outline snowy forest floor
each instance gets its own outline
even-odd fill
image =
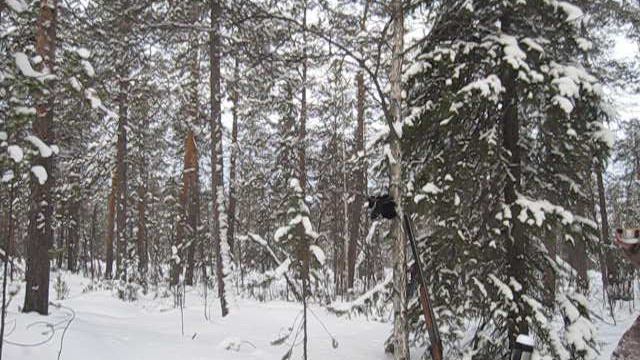
[[[181,310],[173,307],[173,296],[155,298],[153,291],[133,302],[126,302],[117,298],[114,290],[90,288],[91,281],[78,275],[63,273],[62,277],[70,289],[66,299],[52,301],[62,307],[52,306],[48,317],[18,312],[23,300],[23,288],[12,298],[6,323],[6,329],[4,355],[7,360],[56,359],[63,339],[60,359],[75,360],[179,359],[184,360],[209,359],[280,359],[289,350],[289,342],[278,346],[271,345],[292,323],[301,310],[301,305],[279,301],[261,303],[254,300],[234,299],[229,317],[220,318],[218,301],[209,301],[210,320],[204,319],[204,301],[201,288],[187,288],[186,303],[184,310],[184,336],[181,329]],[[383,350],[383,344],[393,324],[370,321],[362,317],[339,318],[318,306],[311,306],[318,319],[310,315],[310,359],[392,359]],[[616,310],[616,326],[602,304],[601,287],[597,286],[598,274],[592,273],[592,291],[590,299],[601,346],[601,360],[608,360],[618,340],[640,312],[628,302]],[[331,340],[318,318],[339,343],[337,348],[333,348]],[[51,298],[56,299],[55,274],[52,274]],[[292,359],[300,358],[301,345],[294,349]],[[424,350],[414,348],[414,358],[419,358]],[[18,282],[8,288],[18,289]],[[215,297],[210,291],[209,298]]]

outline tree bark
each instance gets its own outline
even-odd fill
[[[79,239],[80,241],[79,233],[80,229],[79,224],[79,208],[80,204],[74,199],[72,199],[68,207],[70,220],[68,224],[68,228],[67,245],[66,249],[67,253],[67,269],[72,272],[77,272],[77,263],[79,247]]]
[[[119,111],[117,135],[116,174],[117,179],[116,212],[116,278],[126,278],[127,234],[126,228],[127,220],[127,175],[126,171],[127,143],[127,122],[128,110],[127,97],[128,89],[127,70],[121,70],[119,77],[119,88],[118,103]]]
[[[364,81],[364,71],[361,67],[356,76],[357,106],[357,124],[355,136],[355,146],[356,168],[354,172],[354,198],[351,204],[351,213],[349,217],[349,223],[350,227],[349,234],[348,259],[348,287],[352,288],[354,284],[355,269],[357,254],[358,242],[361,236],[362,209],[364,205],[364,198],[367,189],[366,178],[366,168],[364,162],[365,147],[364,146],[365,122],[365,101],[366,91]],[[360,31],[366,31],[366,20],[368,8],[368,1],[365,5],[364,13],[360,23]]]
[[[199,204],[198,202],[197,185],[199,171],[198,166],[198,156],[195,137],[193,130],[189,130],[185,142],[185,153],[183,179],[183,190],[181,196],[181,210],[183,213],[182,220],[178,225],[179,229],[184,227],[184,230],[178,232],[178,237],[184,237],[178,240],[182,247],[187,253],[187,266],[185,276],[185,281],[186,285],[193,285],[194,265],[194,256],[196,244],[197,224],[197,215]]]
[[[229,189],[229,203],[228,212],[229,216],[228,231],[228,241],[231,253],[235,256],[236,263],[240,264],[240,255],[235,246],[236,216],[236,210],[237,174],[237,164],[238,142],[238,110],[239,96],[237,86],[238,88],[238,63],[235,59],[234,76],[235,83],[231,89],[232,111],[232,130],[231,137],[230,160]]]
[[[520,123],[518,115],[518,102],[515,76],[516,74],[509,64],[505,64],[501,80],[505,88],[502,100],[502,127],[503,145],[508,161],[508,172],[504,189],[504,200],[506,205],[511,208],[511,214],[517,214],[521,211],[516,203],[518,193],[521,189],[521,153],[519,143],[519,131]],[[526,288],[525,277],[525,256],[527,248],[527,242],[521,222],[516,219],[512,221],[511,226],[506,234],[505,245],[507,254],[507,272],[511,278]],[[528,326],[523,308],[518,306],[517,308],[512,308],[508,315],[508,324],[510,347],[514,344],[516,337],[520,334],[528,334]],[[516,305],[521,303],[522,291],[513,291],[514,297],[513,301]],[[509,29],[511,19],[505,18],[501,20],[504,29]]]
[[[401,133],[402,121],[402,69],[404,45],[404,12],[402,0],[392,0],[391,5],[391,10],[393,34],[392,43],[392,59],[389,77],[391,92],[390,102],[392,119],[389,119],[389,146],[391,157],[387,157],[389,170],[390,190],[391,197],[397,201],[397,215],[391,225],[391,236],[393,240],[393,299],[394,321],[393,335],[394,341],[394,359],[399,360],[409,359],[409,352],[407,322],[407,308],[406,289],[407,285],[406,270],[406,241],[402,226],[402,221],[404,213],[402,203],[403,198]]]
[[[603,176],[604,171],[603,167],[600,163],[596,169],[596,178],[597,182],[601,223],[601,240],[602,244],[605,248],[601,261],[603,270],[602,274],[602,278],[604,289],[607,289],[610,282],[616,282],[618,277],[614,254],[610,248],[611,243],[609,222],[608,219],[608,214]]]
[[[220,79],[221,40],[220,36],[221,10],[220,0],[210,0],[210,14],[212,29],[210,33],[210,88],[211,98],[210,102],[211,108],[211,137],[213,145],[211,149],[212,183],[212,233],[216,258],[216,273],[218,293],[220,300],[222,317],[226,316],[229,312],[225,292],[225,272],[223,260],[227,254],[222,253],[229,250],[224,247],[221,241],[227,241],[226,236],[221,236],[225,226],[220,219],[224,209],[224,203],[222,143],[221,102]]]
[[[53,234],[52,225],[53,203],[54,198],[51,194],[51,189],[54,182],[54,165],[53,158],[37,157],[31,165],[40,166],[46,171],[48,178],[42,185],[34,174],[31,175],[31,197],[29,216],[29,235],[26,246],[26,268],[25,277],[26,281],[24,305],[22,311],[26,313],[34,311],[44,315],[48,315],[49,293],[49,273],[50,269],[49,250],[52,245]],[[36,53],[42,57],[42,62],[39,66],[43,72],[53,73],[55,63],[56,36],[57,16],[57,0],[41,0],[36,33]],[[33,133],[45,143],[50,144],[54,141],[53,126],[53,109],[54,103],[53,80],[48,80],[46,86],[48,91],[40,90],[35,94],[36,106],[36,118],[33,123]]]
[[[93,209],[91,220],[91,227],[89,249],[90,267],[91,279],[93,280],[95,276],[95,268],[94,264],[95,258],[95,242],[94,240],[96,232],[97,208],[97,204],[94,204]]]
[[[186,215],[187,237],[186,241],[187,247],[187,267],[185,277],[185,283],[190,286],[194,284],[195,255],[195,251],[199,244],[198,240],[199,212],[199,156],[197,148],[196,132],[199,127],[199,96],[198,92],[199,74],[199,56],[198,33],[192,31],[189,38],[190,56],[188,62],[190,78],[187,91],[190,99],[187,109],[187,123],[189,128],[185,141],[184,186],[182,209]],[[194,4],[191,9],[191,18],[194,23],[198,22],[200,7]]]
[[[147,269],[148,263],[146,232],[146,197],[147,189],[146,180],[143,176],[141,182],[138,186],[138,199],[137,210],[138,214],[137,235],[138,270],[142,280],[144,280]]]
[[[114,171],[112,177],[112,183],[111,190],[108,201],[107,216],[107,228],[105,234],[106,263],[105,276],[106,279],[111,279],[113,274],[114,249],[115,217],[116,210],[117,182],[117,172]]]

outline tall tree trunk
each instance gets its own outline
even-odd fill
[[[199,202],[198,203],[197,184],[199,171],[198,166],[198,155],[195,137],[193,130],[189,130],[185,142],[185,153],[183,179],[183,190],[181,196],[181,210],[183,214],[182,219],[178,224],[179,228],[184,227],[183,231],[178,230],[178,234],[185,237],[179,240],[183,249],[187,251],[187,258],[185,278],[186,285],[193,285],[194,265],[194,256],[196,244],[196,237],[198,225],[197,223]]]
[[[108,201],[107,216],[107,228],[105,234],[106,265],[105,274],[105,279],[111,279],[113,274],[114,248],[114,238],[116,205],[117,189],[118,187],[117,172],[114,171],[112,175],[112,181],[111,190]]]
[[[95,237],[96,231],[97,209],[97,204],[94,203],[92,215],[91,220],[91,227],[89,249],[90,267],[91,279],[93,280],[96,274],[95,273],[94,260],[95,262]]]
[[[67,253],[67,269],[72,272],[76,272],[77,270],[76,266],[77,262],[79,242],[79,203],[73,198],[68,205],[68,209],[70,221],[68,223],[68,230],[66,251]]]
[[[611,282],[616,282],[618,277],[614,254],[609,247],[611,244],[609,223],[608,218],[608,214],[603,176],[604,170],[602,164],[598,164],[596,170],[596,177],[598,190],[600,216],[601,218],[601,242],[605,249],[601,258],[601,265],[603,269],[602,274],[603,286],[606,290]]]
[[[224,266],[229,264],[224,261],[228,256],[228,245],[226,237],[221,233],[226,232],[226,224],[220,219],[224,212],[223,161],[222,154],[221,92],[220,87],[221,77],[220,70],[221,48],[220,30],[221,16],[221,6],[218,0],[210,0],[210,15],[212,27],[210,34],[210,78],[211,108],[211,138],[213,144],[211,148],[212,184],[212,233],[216,255],[216,271],[218,294],[220,300],[222,317],[226,316],[229,312],[225,292],[225,271]]]
[[[126,17],[122,17],[118,25],[118,33],[125,38],[119,49],[121,58],[121,62],[118,69],[118,95],[116,100],[118,108],[118,114],[116,166],[117,179],[116,226],[116,277],[126,281],[129,259],[127,225],[128,188],[127,165],[127,137],[129,109],[128,99],[129,85],[129,66],[126,55],[129,50],[128,43],[128,38],[132,23],[130,18]],[[130,1],[126,0],[122,0],[120,6],[121,10],[129,10]]]
[[[552,267],[545,267],[543,275],[543,282],[545,285],[545,293],[544,297],[545,305],[550,308],[554,307],[556,296],[556,274]],[[562,233],[561,229],[553,228],[547,232],[545,243],[549,258],[554,262],[557,256],[557,249],[558,245],[557,238]]]
[[[302,32],[303,40],[302,81],[301,108],[299,125],[298,130],[298,178],[302,192],[302,201],[304,202],[306,191],[307,177],[306,160],[307,104],[307,77],[308,67],[306,47],[307,43],[307,21],[308,1],[303,0],[303,34]],[[307,309],[307,301],[309,294],[309,275],[310,269],[309,248],[310,244],[304,228],[300,223],[297,230],[300,235],[299,252],[299,257],[302,267],[301,271],[302,283],[303,321],[303,359],[308,360],[308,332]]]
[[[238,138],[238,107],[239,103],[238,84],[238,62],[236,58],[234,69],[234,79],[235,83],[231,89],[232,111],[232,131],[231,136],[230,159],[229,188],[229,203],[228,212],[229,216],[228,229],[228,241],[230,250],[235,257],[236,263],[240,265],[240,255],[235,246],[236,216],[236,210],[237,174],[237,168]]]
[[[6,229],[7,237],[4,246],[4,250],[5,254],[3,264],[3,275],[2,296],[0,324],[0,360],[2,357],[6,322],[7,300],[6,294],[7,282],[7,268],[11,256],[10,249],[11,235],[13,232],[13,201],[15,184],[12,182],[9,186],[9,197],[10,201],[8,205],[7,217],[9,221]]]
[[[366,168],[364,162],[365,149],[364,145],[365,123],[365,101],[366,91],[364,81],[364,71],[361,67],[356,75],[357,107],[357,123],[355,137],[355,147],[356,167],[354,174],[353,199],[351,203],[351,210],[349,218],[349,223],[350,227],[349,234],[348,259],[348,287],[352,288],[354,284],[355,270],[358,242],[361,236],[361,229],[362,209],[364,205],[364,196],[367,190],[366,177]],[[360,22],[360,29],[362,32],[366,31],[366,22],[368,7],[368,0],[365,4],[365,8],[363,16]]]
[[[188,62],[190,78],[187,91],[190,99],[187,109],[187,122],[189,129],[185,141],[184,196],[182,208],[186,215],[187,237],[186,241],[187,245],[187,267],[185,277],[185,283],[190,286],[194,284],[195,256],[195,251],[199,244],[198,230],[199,222],[199,188],[198,184],[199,172],[199,155],[197,149],[197,143],[195,132],[199,127],[199,100],[198,87],[200,70],[199,69],[199,55],[198,32],[191,32],[189,39],[190,55]],[[191,9],[191,18],[193,23],[197,23],[200,15],[200,6],[194,5]]]
[[[126,168],[127,146],[127,121],[128,111],[127,96],[128,88],[127,71],[124,69],[119,72],[119,89],[118,102],[119,112],[117,134],[116,175],[117,179],[116,214],[116,278],[126,278],[127,234],[126,226],[127,224],[127,174]]]
[[[394,321],[393,335],[394,343],[394,359],[399,360],[407,360],[410,356],[408,343],[407,320],[407,308],[406,289],[407,285],[406,270],[406,245],[405,235],[402,228],[403,210],[402,201],[403,197],[402,170],[401,128],[403,123],[402,114],[402,69],[404,45],[404,12],[402,0],[392,0],[390,5],[392,20],[393,35],[392,42],[392,59],[389,77],[391,92],[390,104],[392,117],[389,121],[389,140],[390,154],[387,158],[389,170],[390,192],[391,197],[397,201],[397,217],[392,221],[390,233],[393,240],[393,299]]]
[[[138,186],[138,199],[137,210],[138,214],[137,237],[138,270],[142,280],[144,280],[148,264],[146,221],[146,196],[147,190],[146,177],[141,174],[142,179],[140,184]],[[140,171],[144,171],[143,167]]]
[[[509,64],[505,64],[501,80],[505,88],[502,103],[502,125],[503,145],[508,161],[508,173],[504,190],[504,203],[511,208],[511,213],[516,214],[520,212],[516,203],[517,195],[521,188],[521,152],[519,144],[519,131],[520,123],[518,115],[518,103],[515,77],[516,73]],[[511,278],[526,287],[525,277],[526,273],[525,264],[525,258],[527,247],[527,240],[525,236],[523,227],[520,221],[513,220],[505,238],[507,255],[507,272]],[[528,334],[528,325],[524,313],[525,309],[519,306],[512,309],[508,315],[508,324],[510,347],[514,344],[516,337],[520,334]],[[513,291],[514,303],[519,305],[521,301],[522,291]],[[501,19],[503,28],[509,30],[511,22],[508,17]]]
[[[29,216],[29,235],[26,246],[26,267],[25,276],[26,282],[23,312],[30,312],[34,311],[44,315],[48,314],[49,292],[49,278],[50,264],[48,251],[52,245],[53,232],[52,223],[53,203],[54,199],[51,195],[51,189],[54,182],[54,163],[52,158],[37,157],[32,164],[47,172],[47,179],[41,183],[38,177],[32,174],[31,179],[31,197]],[[40,66],[43,72],[53,73],[55,61],[57,14],[57,0],[41,0],[39,17],[37,21],[36,40],[36,52],[42,59]],[[53,115],[54,97],[53,80],[48,80],[47,91],[40,90],[36,94],[36,118],[33,123],[33,134],[49,145],[54,141],[53,126]]]

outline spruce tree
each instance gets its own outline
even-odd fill
[[[558,236],[572,246],[594,242],[597,229],[585,204],[588,198],[582,190],[590,177],[593,157],[605,158],[608,149],[600,132],[604,118],[601,84],[588,70],[584,56],[589,41],[580,32],[584,12],[564,1],[453,1],[440,5],[438,19],[407,73],[409,101],[407,135],[404,144],[412,176],[411,180],[418,211],[429,218],[428,238],[420,244],[435,296],[443,311],[436,316],[450,330],[444,334],[452,344],[458,341],[455,329],[465,328],[459,319],[471,317],[480,320],[479,330],[467,349],[452,347],[453,352],[473,354],[479,358],[496,358],[508,352],[519,334],[534,333],[541,339],[540,352],[564,359],[574,337],[557,338],[548,324],[553,312],[553,305],[543,305],[549,289],[539,280],[546,269],[557,269],[555,258],[549,256],[546,238]],[[414,307],[412,324],[416,330],[423,326]],[[581,336],[593,346],[588,329]],[[579,309],[573,301],[563,301],[568,308]],[[584,359],[594,352],[585,348]]]

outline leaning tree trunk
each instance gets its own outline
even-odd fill
[[[611,245],[607,206],[603,178],[604,170],[602,164],[597,164],[596,174],[601,222],[601,240],[602,244],[605,248],[601,260],[601,266],[603,267],[602,278],[604,290],[605,288],[606,290],[611,282],[616,282],[618,277],[617,270],[615,263],[615,257],[612,250],[608,248]]]
[[[395,360],[406,360],[410,357],[408,342],[407,319],[407,306],[406,289],[407,285],[406,270],[406,256],[405,235],[402,228],[403,209],[402,202],[403,197],[402,170],[401,128],[403,123],[402,114],[402,69],[404,45],[404,13],[402,0],[393,0],[391,4],[392,26],[393,30],[392,47],[392,59],[389,77],[391,92],[390,104],[391,118],[389,122],[390,129],[389,134],[389,142],[390,154],[387,158],[389,171],[390,195],[397,203],[397,217],[393,219],[390,232],[393,240],[393,299],[394,321],[393,335],[394,343],[393,350]]]
[[[49,273],[50,269],[49,250],[52,245],[53,231],[52,226],[53,204],[54,199],[51,193],[51,189],[54,182],[53,173],[54,163],[51,157],[37,157],[32,164],[34,168],[46,171],[46,180],[40,173],[41,179],[32,174],[30,188],[29,235],[26,245],[25,298],[22,312],[29,312],[34,311],[44,315],[48,314],[49,294]],[[41,0],[39,17],[37,21],[36,40],[36,52],[42,59],[40,66],[42,72],[49,73],[53,72],[55,60],[57,13],[57,0]],[[45,84],[47,91],[41,90],[35,94],[36,108],[36,118],[33,123],[33,134],[47,144],[51,144],[54,138],[53,134],[54,80],[48,80]]]
[[[221,219],[224,212],[223,163],[222,154],[221,93],[220,88],[221,76],[220,71],[221,49],[220,29],[221,17],[221,7],[220,0],[210,0],[210,13],[212,28],[210,35],[210,72],[211,138],[212,144],[211,151],[212,181],[212,233],[216,258],[216,273],[218,293],[220,300],[222,317],[226,316],[229,312],[226,297],[225,280],[226,276],[224,266],[229,264],[223,260],[228,259],[228,247],[225,231],[226,233],[226,224]]]

